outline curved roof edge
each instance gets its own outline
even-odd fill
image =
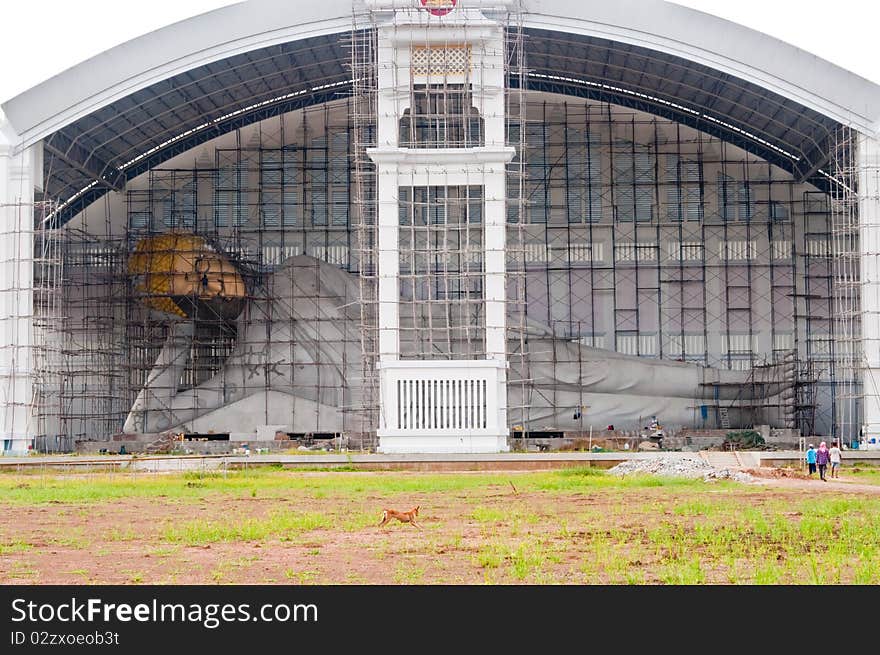
[[[659,0],[619,0],[614,3],[580,2],[576,0],[524,0],[524,26],[591,36],[627,43],[674,55],[735,76],[765,88],[861,132],[876,137],[880,121],[880,86],[803,50],[752,29],[692,9]],[[3,111],[27,147],[80,118],[152,84],[203,65],[258,48],[320,35],[347,32],[352,24],[352,0],[321,0],[312,4],[284,0],[249,0],[175,23],[115,47],[77,65],[4,103]]]
[[[756,84],[866,134],[876,135],[880,127],[880,85],[795,46],[745,26],[693,9],[660,0],[618,0],[612,3],[578,2],[574,0],[525,0],[527,14],[524,21],[527,26],[594,36],[639,46],[677,56]]]
[[[164,27],[119,45],[76,65],[15,97],[2,105],[9,121],[21,136],[24,146],[31,145],[83,117],[137,91],[186,71],[256,49],[322,35],[347,32],[352,26],[352,0],[325,0],[303,3],[286,0],[250,0],[223,7]]]

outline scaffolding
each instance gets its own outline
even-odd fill
[[[645,358],[681,360],[701,365],[748,372],[756,367],[782,363],[793,349],[799,362],[806,364],[805,345],[830,344],[822,326],[795,309],[795,298],[803,295],[801,285],[808,259],[820,254],[826,264],[830,255],[828,211],[823,212],[824,232],[804,233],[799,227],[807,205],[804,194],[815,193],[774,167],[704,133],[648,115],[597,102],[580,102],[532,94],[527,109],[529,118],[524,160],[527,227],[523,230],[529,318],[551,327],[554,338]],[[797,428],[811,432],[816,421],[813,361],[795,375],[800,392],[794,404]],[[707,406],[715,414],[705,418],[704,427],[722,427],[719,402],[704,399],[694,405],[695,415]],[[810,311],[830,300],[830,284],[822,291],[811,288]],[[555,393],[560,387],[544,390],[549,405],[571,411]],[[584,363],[559,361],[554,350],[554,362],[565,365]]]
[[[61,234],[48,219],[55,211],[57,205],[51,201],[39,201],[34,203],[34,271],[33,298],[34,316],[32,324],[33,330],[33,354],[32,363],[34,375],[33,385],[35,432],[38,437],[34,444],[34,451],[44,453],[68,452],[73,449],[73,439],[63,432],[52,430],[50,419],[63,414],[61,387],[64,381],[63,368],[65,362],[63,346],[57,337],[63,333],[62,294],[64,278]]]
[[[379,387],[376,373],[378,362],[378,288],[376,171],[374,163],[367,155],[367,149],[377,146],[376,130],[378,74],[377,65],[377,30],[369,12],[355,11],[352,16],[351,51],[352,81],[353,165],[354,216],[353,228],[358,246],[358,297],[361,356],[362,395],[361,399],[364,421],[360,428],[362,433],[369,436],[369,447],[376,448],[375,431],[379,421]]]
[[[858,183],[859,177],[857,152],[858,136],[851,128],[841,127],[833,132],[830,139],[829,165],[832,182],[829,196],[833,247],[831,274],[833,278],[833,330],[834,344],[833,391],[835,400],[834,437],[842,443],[849,443],[860,436],[862,404],[862,375],[864,363],[861,339],[862,332],[861,315],[861,263]]]
[[[359,295],[343,281],[329,280],[325,268],[356,270],[351,230],[349,108],[345,101],[277,119],[235,134],[221,146],[192,155],[187,166],[153,170],[121,199],[108,199],[64,228],[37,233],[35,262],[36,404],[41,438],[97,441],[124,432],[162,432],[170,428],[197,433],[223,433],[222,421],[210,426],[199,420],[207,386],[215,385],[215,409],[255,391],[265,392],[260,406],[247,406],[258,424],[275,425],[297,437],[357,434],[354,424],[361,403],[349,397],[347,366],[361,353],[358,325],[351,314]],[[182,247],[179,239],[149,247],[151,264],[177,256],[176,271],[133,271],[132,263],[139,246],[168,234],[191,235],[201,244]],[[225,291],[205,295],[198,284],[202,276],[215,277],[217,261],[225,261],[243,280],[244,295],[234,299]],[[162,359],[178,335],[190,335],[184,353],[174,360]],[[280,390],[296,398],[289,403],[273,402],[270,392]],[[145,284],[145,272],[168,282],[168,289]],[[148,407],[137,421],[129,421],[140,399]],[[278,416],[277,405],[287,405],[286,416]],[[321,342],[321,334],[333,338],[333,346]],[[239,300],[241,307],[230,309],[230,300]],[[181,293],[179,282],[189,286]]]
[[[842,403],[858,396],[837,334],[858,334],[839,322],[857,317],[856,309],[834,311],[843,291],[858,292],[842,264],[857,262],[852,251],[832,265],[841,248],[842,204],[727,144],[684,126],[612,105],[519,91],[509,93],[508,141],[519,153],[508,167],[508,309],[510,390],[519,389],[509,407],[511,424],[532,432],[551,427],[554,420],[528,412],[539,401],[568,414],[583,405],[552,388],[538,388],[528,364],[545,342],[535,339],[534,323],[548,326],[553,339],[649,359],[677,360],[743,372],[779,362],[792,349],[797,353],[797,425],[803,432],[828,431],[844,417]],[[38,243],[41,266],[37,312],[46,331],[46,381],[40,412],[45,434],[106,437],[119,431],[168,339],[172,319],[149,309],[126,270],[138,242],[176,229],[196,233],[243,272],[251,304],[264,297],[267,283],[289,257],[309,256],[316,280],[331,265],[355,276],[352,322],[345,331],[355,347],[361,396],[341,403],[362,424],[345,423],[370,446],[378,403],[375,376],[377,341],[374,172],[363,151],[374,142],[369,92],[242,129],[212,151],[194,156],[189,167],[154,169],[115,206],[110,201]],[[409,357],[480,356],[481,333],[479,196],[466,187],[441,198],[422,189],[403,197],[403,275],[402,341]],[[221,371],[233,345],[229,332],[203,322],[179,388],[193,388]],[[694,399],[694,417],[703,427],[721,427],[720,402]],[[297,349],[299,337],[270,329],[269,342]],[[368,49],[374,37],[365,29],[351,43]],[[264,316],[248,315],[242,325],[273,324]],[[568,361],[554,349],[557,365],[585,366],[582,360]],[[329,382],[310,379],[303,386],[325,388]],[[296,365],[322,368],[320,359]],[[312,321],[325,321],[314,305]],[[264,348],[266,335],[250,346]]]

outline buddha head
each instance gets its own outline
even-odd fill
[[[202,237],[187,232],[169,232],[161,235],[144,238],[137,243],[128,261],[128,273],[139,280],[135,288],[144,304],[156,310],[176,317],[203,320],[233,320],[242,312],[247,294],[244,279],[232,262],[216,250]]]

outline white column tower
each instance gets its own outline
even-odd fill
[[[33,411],[33,372],[32,368],[33,312],[34,192],[36,185],[42,181],[42,143],[26,149],[19,149],[19,138],[0,111],[0,454],[22,455],[27,453],[33,443],[34,428]]]
[[[506,165],[516,152],[505,144],[505,91],[506,81],[504,24],[494,16],[506,13],[511,0],[366,0],[378,30],[377,147],[367,150],[377,169],[380,417],[378,433],[380,453],[484,453],[508,451],[505,259],[506,229]],[[485,359],[414,360],[400,357],[400,239],[399,188],[448,188],[453,186],[482,188],[483,312],[485,319]],[[408,109],[410,120],[418,120],[418,107],[411,107],[414,88],[430,99],[431,91],[451,88],[464,89],[471,106],[462,107],[460,121],[467,121],[474,107],[484,123],[480,143],[434,142],[400,142],[400,124]]]

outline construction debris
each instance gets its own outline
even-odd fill
[[[145,449],[145,454],[151,454],[170,453],[177,447],[182,440],[183,435],[170,431],[159,434],[156,440],[147,445]]]
[[[748,483],[753,482],[754,478],[746,473],[726,468],[716,468],[701,460],[693,458],[665,457],[642,459],[625,461],[611,468],[608,472],[613,475],[623,476],[632,475],[654,475],[666,477],[678,477],[691,479],[716,480],[730,479],[737,482]]]

